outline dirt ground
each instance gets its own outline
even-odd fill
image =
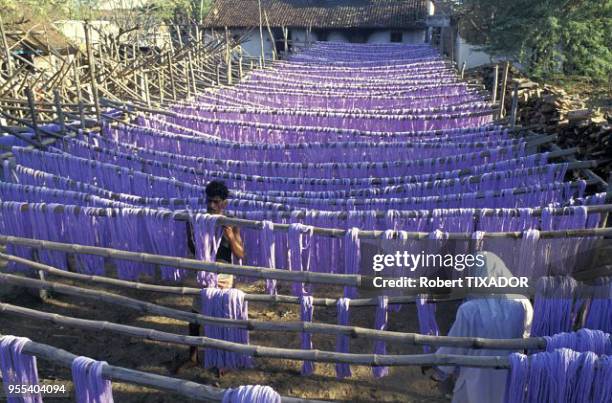
[[[64,349],[78,355],[83,355],[115,365],[162,375],[173,376],[204,384],[222,387],[232,387],[248,384],[268,384],[282,395],[336,401],[365,402],[448,402],[450,397],[416,367],[392,367],[389,376],[374,380],[369,367],[352,366],[353,377],[337,381],[333,364],[317,363],[313,376],[300,376],[301,362],[287,360],[256,358],[254,369],[231,372],[220,378],[201,367],[192,367],[174,375],[171,370],[188,357],[188,347],[157,342],[105,332],[94,332],[64,327],[5,314],[0,316],[0,333],[28,337],[32,340]],[[156,329],[179,334],[187,334],[187,324],[173,319],[145,314],[88,300],[57,294],[44,304],[30,292],[15,292],[1,299],[5,302],[43,311],[81,318],[100,320]],[[190,400],[177,395],[138,386],[113,382],[113,392],[116,402],[137,403],[185,402]],[[190,310],[192,298],[107,287],[101,287],[83,283],[74,285],[97,288],[183,310]],[[249,303],[249,318],[254,319],[276,321],[299,320],[299,309],[298,305]],[[291,348],[300,348],[300,335],[295,333],[251,331],[250,344]],[[389,313],[389,330],[418,333],[418,324],[414,305],[405,305],[400,311]],[[40,378],[64,383],[72,389],[69,369],[38,359],[38,365]],[[360,307],[351,310],[351,324],[373,328],[374,307]],[[442,331],[446,332],[456,310],[456,303],[440,303],[437,314]],[[336,323],[335,308],[314,307],[314,322]],[[314,347],[323,350],[335,350],[335,337],[327,335],[313,335]],[[419,347],[387,343],[388,354],[420,354],[423,350]],[[370,353],[374,350],[370,340],[352,339],[350,351],[356,353]],[[264,293],[262,281],[254,283],[238,282],[237,287],[248,293]],[[317,297],[341,295],[338,290],[319,288],[314,290]],[[45,402],[67,402],[66,398],[61,399],[45,397]],[[284,284],[278,293],[289,294],[289,286]]]

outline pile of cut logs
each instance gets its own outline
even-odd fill
[[[510,115],[514,87],[516,82],[518,98],[517,124],[538,133],[559,134],[558,145],[563,148],[579,147],[580,151],[576,158],[582,159],[605,160],[611,160],[599,166],[596,171],[606,180],[612,169],[612,115],[611,111],[594,110],[587,108],[584,97],[569,94],[563,89],[553,85],[537,83],[525,77],[515,67],[510,67],[506,89],[505,102],[506,115]],[[490,91],[494,84],[495,67],[488,65],[466,71],[466,79],[482,82]],[[500,90],[502,86],[504,66],[500,63],[498,80]],[[498,100],[502,97],[498,90]]]

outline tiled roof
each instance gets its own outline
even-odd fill
[[[386,28],[393,29],[423,27],[427,9],[427,0],[261,0],[262,8],[266,13],[271,27],[309,27],[322,29],[341,28]],[[215,0],[204,22],[205,26],[214,28],[251,27],[259,26],[259,12],[257,0]]]

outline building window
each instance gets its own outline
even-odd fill
[[[400,31],[392,31],[390,34],[390,42],[395,43],[401,43],[403,40],[403,33]]]

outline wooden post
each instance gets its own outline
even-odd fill
[[[272,57],[273,61],[277,59],[276,44],[276,42],[270,26],[269,23],[268,19],[267,14],[264,9],[264,16],[267,28],[269,34],[272,47]]]
[[[450,42],[449,50],[449,54],[451,61],[455,61],[455,33],[453,28],[452,27],[449,29],[450,33],[450,38],[449,42]]]
[[[500,99],[500,118],[504,118],[505,116],[505,98],[507,86],[507,81],[509,72],[510,62],[506,60],[505,64],[503,77],[502,81],[502,85]]]
[[[230,85],[232,84],[232,64],[231,57],[230,42],[230,38],[229,31],[227,27],[225,27],[225,33],[226,51],[226,55],[227,77],[227,84]]]
[[[91,83],[92,94],[96,116],[98,122],[101,127],[101,117],[99,100],[96,82],[95,60],[94,59],[91,41],[89,30],[89,26],[88,22],[84,22],[84,26],[86,45],[88,63],[89,71],[89,76]]]
[[[243,49],[241,45],[239,47],[239,75],[241,81],[242,79],[244,74],[243,73]]]
[[[461,79],[464,79],[464,77],[466,66],[466,62],[465,60],[462,64],[461,71]]]
[[[495,65],[494,74],[494,79],[492,91],[492,101],[493,103],[497,102],[498,85],[499,73],[499,65],[497,64]]]
[[[516,125],[517,116],[518,108],[518,82],[515,81],[513,85],[512,105],[511,106],[511,118],[510,120],[511,126],[513,129]]]
[[[30,87],[27,87],[25,90],[29,107],[32,124],[36,138],[42,148],[42,139],[40,131],[38,126],[38,122],[34,98],[33,93]]]
[[[54,101],[56,112],[57,118],[60,126],[60,130],[61,134],[65,136],[66,135],[66,131],[64,114],[62,109],[60,93],[58,89],[54,89],[53,93],[54,95]]]
[[[168,54],[167,57],[167,64],[169,72],[170,77],[171,87],[173,99],[175,102],[177,99],[177,95],[175,79],[174,74],[173,67],[170,54]]]
[[[3,50],[5,54],[6,59],[7,73],[7,77],[13,77],[14,71],[13,61],[11,56],[9,46],[6,37],[3,22],[0,15],[0,40],[2,40]],[[16,88],[12,86],[11,91],[12,98],[17,99],[18,97],[18,93]],[[17,111],[17,115],[21,118],[23,118],[22,111]]]
[[[159,92],[160,104],[164,104],[164,89],[163,91],[164,85],[164,77],[163,68],[158,69],[158,80]]]
[[[193,60],[191,52],[188,52],[189,73],[190,73],[192,85],[193,85],[193,89],[194,97],[198,95],[196,84],[195,74],[193,66]]]
[[[75,57],[74,68],[74,76],[75,84],[77,95],[78,108],[79,114],[79,118],[81,122],[81,128],[84,134],[86,129],[85,126],[85,120],[83,102],[82,95],[81,86],[78,68],[78,62]]]
[[[258,0],[259,16],[259,20],[260,42],[261,49],[260,56],[260,68],[266,67],[265,66],[265,58],[264,47],[263,32],[263,28],[262,9],[261,0]]]
[[[1,16],[0,17],[0,39],[2,40],[3,50],[5,54],[6,60],[7,69],[8,77],[12,76],[13,74],[13,63],[5,33],[3,22]]]
[[[145,100],[147,104],[147,106],[151,107],[151,103],[149,87],[148,76],[147,72],[143,70],[142,73],[142,87],[144,92]]]
[[[288,36],[288,28],[286,27],[282,27],[283,32],[284,44],[284,51],[286,55],[289,51]]]

